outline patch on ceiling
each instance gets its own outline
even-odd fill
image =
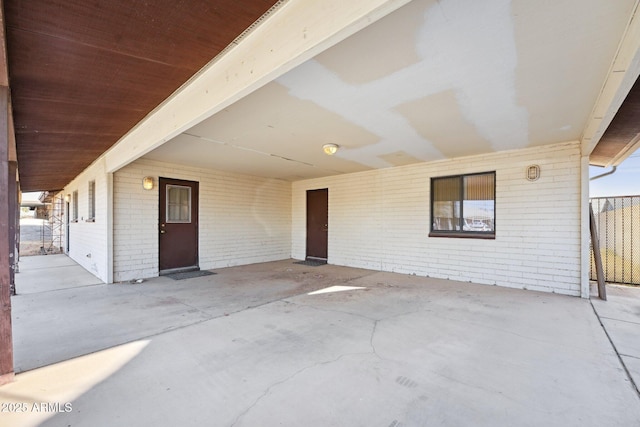
[[[415,48],[419,30],[423,23],[425,10],[437,3],[433,0],[426,1],[414,1],[392,13],[374,25],[369,26],[355,34],[328,50],[316,56],[315,60],[338,75],[344,81],[351,84],[364,84],[381,78],[421,61],[420,57]]]
[[[454,92],[450,90],[402,104],[395,109],[403,115],[417,132],[430,142],[444,155],[449,158],[493,152],[491,144],[481,136],[473,124],[465,118],[459,106]]]
[[[402,166],[422,162],[422,160],[416,158],[410,155],[403,151],[398,151],[383,155],[379,155],[378,157],[390,164],[394,166]]]
[[[418,88],[413,99],[450,90],[455,92],[459,110],[482,138],[490,143],[493,151],[522,148],[528,144],[528,111],[517,100],[515,71],[518,64],[518,54],[514,33],[514,21],[510,1],[500,0],[489,0],[480,2],[440,1],[437,7],[429,9],[418,42],[417,49],[425,64],[423,83],[430,91]],[[453,124],[449,132],[458,132]]]
[[[333,142],[344,148],[357,148],[378,143],[378,136],[357,124],[313,101],[292,96],[287,88],[276,82],[271,82],[207,120],[189,130],[191,134],[256,150],[265,151],[313,164],[317,164],[309,156],[317,157],[324,143]],[[268,142],[268,151],[264,146]],[[309,79],[304,83],[309,85]],[[321,160],[327,156],[320,156]]]
[[[630,15],[636,2],[632,0],[619,0],[615,2],[585,0],[578,9],[573,2],[562,1],[553,3],[553,7],[542,7],[536,2],[525,0],[511,1],[514,25],[514,37],[517,49],[516,83],[518,104],[527,106],[530,115],[528,134],[529,146],[536,146],[564,141],[580,140],[611,65],[612,54],[617,48]]]

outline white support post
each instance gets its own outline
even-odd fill
[[[581,189],[580,206],[580,214],[581,222],[580,226],[581,234],[581,298],[590,299],[590,225],[589,202],[589,156],[581,156],[581,162],[580,185]]]

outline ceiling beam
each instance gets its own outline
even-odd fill
[[[186,130],[206,119],[290,70],[409,2],[411,0],[324,0],[320,2],[313,0],[298,0],[284,2],[234,46],[217,57],[116,143],[105,155],[107,171],[114,172],[156,148]]]

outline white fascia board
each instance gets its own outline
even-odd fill
[[[640,1],[636,1],[628,24],[618,48],[617,52],[602,89],[587,123],[581,140],[583,156],[589,156],[610,124],[640,74]],[[618,159],[618,163],[625,159]],[[628,151],[627,155],[632,153]]]
[[[105,154],[107,172],[114,172],[163,144],[177,135],[206,119],[321,52],[406,4],[411,0],[289,0],[278,8],[235,46],[210,63],[124,136]]]

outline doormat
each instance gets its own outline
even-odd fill
[[[195,270],[197,271],[182,272],[165,275],[164,277],[168,277],[174,280],[181,280],[195,278],[204,276],[215,275],[216,273],[206,270]]]
[[[328,263],[326,261],[312,260],[306,260],[304,261],[298,261],[293,263],[296,264],[308,266],[312,266],[314,267],[318,266],[325,265]]]

